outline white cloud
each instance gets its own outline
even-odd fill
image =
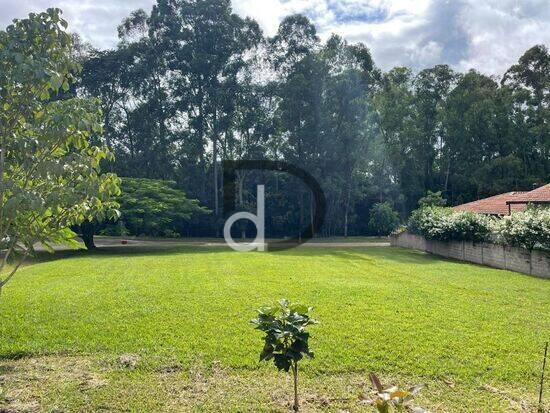
[[[117,42],[117,27],[121,21],[125,17],[133,10],[140,8],[150,10],[155,0],[125,0],[121,1],[115,0],[0,0],[3,12],[0,16],[0,27],[5,27],[15,18],[24,18],[31,12],[39,12],[51,7],[56,7],[62,9],[64,18],[68,21],[70,30],[81,34],[84,39],[93,43],[96,47],[105,48],[114,46]]]
[[[535,44],[543,44],[550,45],[550,3],[546,0],[491,0],[481,1],[470,0],[466,7],[467,11],[462,22],[465,31],[470,39],[468,55],[455,64],[458,69],[465,70],[472,67],[481,69],[489,73],[501,73],[518,60],[524,51]]]
[[[447,63],[459,70],[466,70],[472,67],[489,74],[502,74],[527,48],[539,43],[550,44],[550,2],[545,0],[297,0],[233,0],[233,7],[237,13],[255,18],[268,36],[274,34],[280,21],[289,14],[304,13],[314,21],[322,38],[326,39],[334,31],[352,42],[362,41],[370,48],[378,65],[385,69],[398,65],[406,65],[418,69],[441,63]],[[38,11],[53,6],[62,8],[72,30],[80,33],[98,47],[113,47],[116,43],[116,27],[124,17],[137,8],[150,9],[155,0],[2,0],[2,14],[0,18],[0,26],[6,26],[13,17],[22,17],[31,11]]]

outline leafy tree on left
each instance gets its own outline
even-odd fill
[[[0,239],[4,252],[0,267],[0,290],[13,276],[26,257],[33,253],[36,244],[40,243],[50,251],[53,243],[76,244],[71,227],[92,219],[114,218],[118,214],[116,203],[109,198],[119,193],[119,181],[115,174],[100,174],[100,162],[113,157],[107,149],[91,145],[91,135],[101,133],[101,113],[98,100],[73,97],[67,95],[80,68],[73,58],[71,37],[66,32],[67,23],[63,20],[59,9],[48,9],[45,13],[30,14],[28,19],[17,20],[0,33]],[[5,274],[4,270],[9,259],[14,259],[14,266]]]

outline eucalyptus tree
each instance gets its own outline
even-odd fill
[[[539,177],[546,181],[550,178],[550,54],[548,48],[543,45],[536,45],[525,52],[520,58],[517,64],[513,65],[505,74],[502,80],[503,85],[510,88],[513,94],[514,106],[514,123],[516,127],[516,136],[521,138],[516,143],[521,155],[525,172],[535,177]]]
[[[17,20],[0,33],[0,237],[5,252],[0,267],[1,272],[10,258],[17,258],[13,269],[0,282],[0,290],[13,276],[25,258],[34,252],[36,242],[51,250],[51,243],[74,244],[74,234],[70,228],[87,220],[116,216],[117,212],[109,197],[118,193],[118,179],[112,174],[100,175],[100,162],[113,156],[106,148],[90,145],[91,136],[101,132],[101,120],[99,102],[95,99],[78,98],[62,95],[70,90],[80,68],[73,56],[71,37],[66,31],[67,23],[63,20],[59,9],[48,9],[45,13],[31,14],[27,19]]]
[[[117,142],[112,139],[116,133],[116,113],[120,106],[129,98],[129,66],[132,64],[133,56],[126,47],[121,47],[113,50],[92,50],[84,62],[79,84],[81,92],[85,95],[93,96],[100,99],[103,119],[105,142],[107,146],[112,148]]]
[[[85,63],[81,79],[81,94],[101,97],[104,118],[105,134],[105,142],[117,154],[117,163],[112,166],[115,171],[124,175],[169,179],[173,177],[173,137],[169,130],[171,111],[169,92],[164,81],[165,66],[163,58],[163,50],[148,38],[148,16],[142,9],[131,13],[118,28],[120,43],[115,50],[93,51]]]
[[[281,141],[281,154],[286,161],[299,166],[318,178],[322,169],[323,131],[323,99],[324,83],[327,73],[326,66],[319,56],[320,41],[317,36],[315,27],[307,17],[300,15],[294,15],[286,18],[281,22],[277,34],[269,40],[272,65],[277,74],[275,91],[278,101],[276,115]],[[309,210],[310,222],[313,218],[313,197],[311,193],[307,204],[305,199],[307,192],[301,187],[291,192],[297,197],[299,205],[298,219],[300,232],[306,223],[306,215]]]
[[[503,98],[499,85],[493,79],[472,70],[460,78],[457,85],[449,94],[442,116],[442,125],[446,139],[442,157],[442,162],[444,169],[444,190],[452,202],[464,202],[468,200],[494,194],[497,175],[487,177],[493,181],[491,188],[484,189],[484,185],[482,173],[490,166],[501,163],[510,154],[508,144],[510,127],[509,122],[509,101]]]
[[[300,14],[296,14],[285,17],[281,22],[278,28],[276,35],[269,40],[270,50],[270,58],[273,65],[274,69],[284,76],[294,69],[294,66],[319,49],[320,42],[315,25],[305,16]]]
[[[424,69],[414,77],[413,84],[416,129],[418,134],[413,136],[417,139],[410,144],[413,155],[418,159],[419,169],[421,181],[419,183],[424,191],[440,189],[439,172],[441,166],[438,162],[441,157],[442,148],[445,142],[441,121],[443,107],[451,90],[455,87],[458,77],[448,65],[438,65],[432,68]]]
[[[442,120],[444,105],[451,90],[455,87],[458,77],[447,65],[439,65],[432,68],[425,69],[414,76],[408,68],[395,68],[383,76],[381,88],[375,92],[375,106],[379,124],[383,136],[390,162],[396,172],[401,189],[407,199],[406,211],[410,211],[416,204],[417,200],[429,190],[442,189],[441,171],[446,165],[441,165],[442,153],[446,144]]]
[[[175,108],[180,114],[184,122],[184,127],[188,132],[189,146],[194,149],[203,177],[207,171],[207,156],[212,166],[212,177],[213,209],[216,216],[220,213],[219,190],[219,153],[221,137],[227,132],[235,111],[234,90],[239,87],[238,80],[239,74],[246,65],[247,54],[261,39],[261,32],[257,23],[252,20],[242,18],[232,12],[229,0],[160,0],[153,8],[150,21],[150,37],[156,41],[164,51],[168,73],[167,80],[173,95]]]
[[[373,98],[373,108],[376,115],[376,119],[385,149],[384,151],[394,172],[395,180],[406,200],[405,212],[412,210],[416,204],[416,200],[422,196],[425,192],[418,182],[423,182],[419,177],[420,166],[413,155],[412,144],[420,137],[415,116],[415,102],[413,90],[413,82],[414,78],[411,70],[405,67],[397,67],[384,74],[381,79],[380,86],[375,92]]]
[[[341,225],[343,235],[347,236],[354,204],[361,191],[360,169],[368,160],[369,141],[373,136],[366,124],[369,106],[369,90],[373,88],[374,65],[368,49],[362,45],[350,45],[339,36],[332,36],[320,52],[321,57],[327,68],[327,75],[324,88],[323,116],[324,128],[324,147],[320,154],[325,161],[323,166],[325,178],[324,182],[329,200],[329,205],[332,210],[328,220],[337,218]]]

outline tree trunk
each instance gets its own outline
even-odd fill
[[[81,226],[82,238],[85,245],[88,250],[92,250],[96,248],[94,241],[95,224],[91,222],[87,221],[81,224]]]
[[[349,217],[349,213],[351,198],[351,187],[349,183],[348,185],[348,189],[346,195],[345,207],[344,214],[344,237],[347,238],[348,236]]]
[[[237,172],[238,176],[238,198],[239,208],[241,211],[244,210],[244,202],[243,193],[244,189],[243,189],[245,177],[245,175],[244,171],[239,171]],[[240,225],[241,231],[241,237],[243,240],[246,239],[246,224],[242,221]]]
[[[217,137],[214,137],[213,142],[213,175],[214,197],[214,209],[216,217],[219,215],[219,191],[218,170],[218,164],[217,159],[218,155],[217,148]]]
[[[4,137],[0,138],[0,235],[3,239],[6,235],[4,231],[8,232],[8,228],[3,228],[3,221],[4,199],[4,191],[5,193],[4,184],[5,157],[5,150],[6,152],[4,141]]]
[[[447,167],[445,178],[444,191],[445,194],[449,193],[448,192],[448,186],[450,173],[451,165],[451,161],[449,160]]]
[[[213,149],[213,176],[214,198],[214,210],[216,222],[215,224],[216,228],[216,237],[220,237],[220,230],[218,222],[219,214],[219,191],[218,168],[218,139],[217,116],[217,111],[218,110],[214,109],[213,120],[213,135],[212,139]]]
[[[298,388],[298,363],[294,361],[293,368],[294,388],[294,401],[293,410],[297,412],[299,409]]]
[[[347,238],[348,236],[348,213],[347,206],[345,210],[344,223],[344,237]]]
[[[312,238],[315,237],[314,218],[314,212],[315,208],[314,201],[314,196],[312,192],[310,192],[310,222],[311,232]]]
[[[301,235],[303,230],[304,220],[304,194],[302,190],[300,193],[300,212],[299,221],[300,223],[299,228],[299,232],[298,237],[300,242],[302,241],[302,237]]]

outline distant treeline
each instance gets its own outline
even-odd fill
[[[103,139],[115,152],[117,160],[108,167],[121,176],[172,180],[192,198],[196,198],[213,213],[192,219],[186,233],[193,236],[219,234],[222,223],[222,159],[280,159],[304,168],[320,181],[329,203],[323,235],[368,234],[369,211],[375,203],[388,201],[404,219],[428,190],[441,192],[451,205],[507,191],[527,189],[550,180],[550,54],[543,44],[531,48],[500,79],[488,77],[473,70],[460,74],[444,64],[415,73],[403,66],[384,72],[378,69],[366,45],[349,43],[335,35],[322,44],[310,19],[298,14],[283,19],[275,37],[265,37],[256,21],[233,14],[229,0],[158,0],[150,13],[137,9],[118,28],[120,41],[116,49],[99,51],[78,42],[74,52],[84,65],[78,93],[99,97],[102,103],[105,129]],[[266,183],[269,236],[293,235],[311,219],[311,193],[297,181],[284,175],[249,172],[239,175],[239,208],[255,210],[255,183]]]

